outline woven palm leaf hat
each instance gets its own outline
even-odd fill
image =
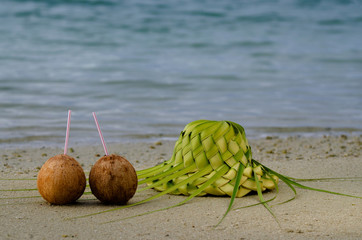
[[[143,182],[148,184],[148,188],[153,188],[159,191],[175,194],[191,195],[196,192],[198,192],[197,196],[210,195],[223,196],[225,195],[232,196],[235,187],[235,183],[238,182],[236,197],[241,197],[252,191],[257,191],[257,184],[254,178],[258,178],[260,185],[262,191],[275,189],[279,178],[263,170],[263,166],[259,164],[252,159],[252,155],[251,148],[248,143],[243,127],[236,123],[229,121],[221,121],[197,120],[186,125],[175,144],[174,150],[171,159],[151,168],[139,171],[138,174],[140,179],[144,178]],[[236,181],[238,173],[240,180]]]

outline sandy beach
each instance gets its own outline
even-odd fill
[[[281,205],[276,205],[292,197],[293,193],[286,184],[280,183],[277,198],[270,203],[280,225],[262,205],[246,208],[241,207],[259,202],[256,194],[234,200],[233,209],[219,226],[215,227],[228,206],[229,197],[198,197],[181,206],[163,211],[128,219],[121,219],[175,204],[183,200],[184,196],[167,195],[144,204],[132,207],[83,218],[76,217],[111,209],[118,206],[103,205],[91,194],[85,194],[74,204],[63,206],[48,205],[40,196],[36,188],[37,173],[44,162],[50,157],[63,152],[61,148],[1,149],[0,182],[0,239],[362,239],[362,199],[333,195],[319,192],[297,189],[298,194],[295,200]],[[253,157],[270,168],[282,174],[298,178],[359,178],[359,180],[339,180],[300,182],[306,185],[357,196],[362,196],[362,183],[361,179],[362,167],[362,136],[341,136],[319,137],[291,137],[285,138],[271,137],[249,140],[253,153]],[[139,170],[152,166],[170,158],[174,145],[173,141],[109,144],[108,148],[109,152],[123,155]],[[70,146],[69,153],[83,166],[87,176],[92,166],[103,154],[102,146]],[[155,194],[153,189],[136,194],[128,203],[135,202]],[[273,191],[264,194],[265,199],[271,199],[277,192]],[[28,191],[4,191],[11,189],[33,189]],[[87,186],[86,192],[91,192]]]

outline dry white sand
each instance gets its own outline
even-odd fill
[[[84,195],[74,204],[63,206],[48,205],[40,196],[36,188],[36,180],[3,180],[7,179],[36,179],[38,170],[49,157],[62,153],[62,148],[31,148],[27,149],[1,149],[0,182],[0,239],[362,239],[362,199],[346,197],[299,189],[295,200],[281,205],[274,205],[293,196],[293,192],[283,183],[279,183],[279,196],[270,204],[281,226],[262,205],[246,208],[238,208],[259,202],[256,194],[234,200],[233,209],[220,225],[215,227],[228,205],[230,197],[196,197],[185,205],[167,210],[124,220],[119,219],[172,205],[183,200],[184,196],[167,195],[141,205],[83,218],[73,218],[114,208],[118,206],[103,205],[91,194]],[[249,141],[253,151],[253,157],[265,165],[282,174],[299,178],[318,178],[359,177],[359,180],[341,180],[300,182],[309,186],[326,189],[353,195],[362,196],[362,143],[362,137],[352,137],[341,136],[316,138],[292,137],[281,139],[276,137]],[[160,143],[127,143],[108,145],[109,152],[123,155],[134,165],[137,170],[146,168],[168,159],[172,154],[174,142],[164,142]],[[74,146],[68,153],[80,162],[87,174],[92,166],[102,154],[102,146],[94,147]],[[156,194],[152,189],[136,194],[129,204]],[[275,190],[264,195],[267,200],[275,195]],[[2,191],[10,189],[35,189],[31,191]],[[91,191],[87,187],[86,192]]]

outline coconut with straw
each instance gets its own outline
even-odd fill
[[[52,204],[60,205],[72,203],[79,199],[84,192],[86,185],[86,178],[83,170],[79,163],[72,157],[67,154],[71,114],[71,109],[68,113],[66,136],[65,140],[64,153],[52,157],[47,160],[41,168],[38,174],[37,183],[38,190],[41,196],[48,202]]]
[[[113,154],[109,155],[97,118],[95,112],[92,112],[103,147],[105,155],[99,159],[91,169],[89,176],[89,182],[92,193],[102,202],[108,204],[117,204],[124,205],[133,197],[136,191],[138,183],[137,175],[135,169],[127,159],[121,156]]]

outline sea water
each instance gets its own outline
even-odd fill
[[[0,0],[0,146],[41,145],[60,145],[64,140],[68,108],[73,111],[70,134],[70,143],[99,144],[99,138],[92,116],[93,110],[97,114],[106,142],[170,138],[174,140],[188,122],[199,119],[224,120],[234,121],[245,127],[247,136],[258,137],[268,134],[312,134],[336,132],[361,133],[362,127],[362,1],[324,0],[299,0],[219,1],[205,0],[201,1],[73,0]]]

